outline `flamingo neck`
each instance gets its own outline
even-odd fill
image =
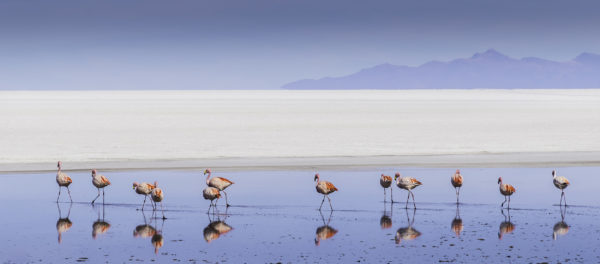
[[[317,176],[317,181],[316,185],[318,185],[320,181],[320,176]]]
[[[206,179],[206,184],[209,185],[209,180],[211,176],[211,172],[209,172]]]

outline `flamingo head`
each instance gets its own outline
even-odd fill
[[[154,183],[155,188],[158,187],[158,184],[156,180]]]
[[[502,179],[500,176],[498,179],[498,184],[501,184],[502,183]]]
[[[140,183],[134,182],[133,185],[133,189],[137,189],[136,188],[139,184]]]
[[[60,162],[62,161],[58,161],[57,166],[59,168],[61,168],[62,163]]]
[[[456,174],[460,174],[460,170],[458,168],[456,171]]]
[[[555,177],[556,175],[556,170],[553,170],[552,172],[552,176]]]
[[[398,173],[395,173],[395,174],[394,180],[398,180],[396,179],[400,177],[400,173],[396,172]]]
[[[212,173],[211,172],[210,168],[207,168],[206,170],[205,168],[204,175],[208,174]]]
[[[92,176],[96,175],[97,171],[98,170],[94,169],[92,171]]]
[[[316,173],[314,179],[314,181],[317,181],[320,177],[318,173]]]

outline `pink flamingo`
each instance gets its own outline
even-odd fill
[[[72,179],[65,173],[61,171],[61,165],[63,164],[59,160],[57,166],[58,170],[56,176],[56,181],[59,187],[59,191],[57,199],[57,203],[58,203],[60,196],[62,187],[66,187],[67,188],[70,200],[72,202],[69,186],[72,182]]]

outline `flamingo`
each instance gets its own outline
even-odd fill
[[[331,203],[331,201],[328,195],[338,190],[331,182],[327,181],[320,181],[320,177],[318,173],[316,175],[315,173],[314,181],[316,181],[316,191],[319,193],[323,194],[323,199],[320,207],[319,210],[321,210],[322,206],[324,202],[326,196],[329,201],[331,211],[332,210],[333,210]]]
[[[499,189],[501,194],[505,196],[505,200],[504,201],[501,205],[502,208],[505,202],[506,203],[508,196],[508,208],[510,208],[510,197],[514,192],[515,194],[516,190],[512,185],[508,184],[503,184],[502,178],[500,176],[498,179]]]
[[[396,184],[399,188],[404,189],[408,191],[408,194],[405,208],[408,208],[408,202],[411,195],[412,195],[414,208],[416,208],[415,199],[414,200],[414,195],[411,190],[417,187],[418,186],[422,185],[422,183],[414,178],[410,177],[401,177],[400,173],[396,173],[395,176]]]
[[[59,160],[57,166],[58,170],[56,176],[56,181],[59,187],[59,191],[57,199],[57,203],[58,203],[60,196],[62,187],[66,187],[67,188],[70,200],[72,202],[69,186],[72,182],[72,179],[65,173],[61,171],[61,165],[63,164]]]
[[[564,196],[565,206],[566,207],[567,206],[566,199],[566,197],[564,193],[564,189],[566,189],[570,184],[570,183],[567,178],[566,178],[562,176],[557,176],[556,170],[553,170],[552,173],[553,179],[553,183],[557,188],[561,190],[561,199],[559,203],[559,206],[562,205],[563,198]]]
[[[210,209],[213,205],[213,200],[217,199],[217,202],[221,195],[218,189],[213,187],[208,187],[203,190],[203,195],[204,199],[212,201],[210,203],[209,210],[210,212]],[[216,206],[216,201],[215,203],[215,208]]]
[[[164,215],[164,210],[162,200],[164,199],[164,195],[162,191],[158,186],[158,184],[155,180],[154,184],[155,188],[153,189],[151,193],[151,197],[155,204],[159,202],[161,203],[162,218],[165,219],[167,218]]]
[[[206,182],[207,186],[216,188],[220,191],[221,191],[225,194],[226,202],[226,206],[229,207],[230,205],[228,202],[227,192],[226,194],[225,189],[229,187],[231,185],[235,183],[223,177],[215,177],[211,179],[211,172],[210,168],[209,168],[205,170],[204,175],[207,175]]]
[[[457,169],[455,173],[451,178],[451,183],[455,189],[456,193],[457,205],[459,202],[459,193],[463,183],[463,178],[461,174],[459,169]]]
[[[386,193],[386,188],[388,188],[390,187],[392,182],[392,178],[391,176],[387,176],[383,174],[381,174],[380,181],[380,185],[383,187],[384,191],[384,201],[385,203]],[[394,203],[393,198],[393,188],[390,188],[391,192],[391,203]]]
[[[148,195],[151,194],[152,190],[154,189],[154,185],[144,182],[143,181],[140,185],[136,182],[133,183],[133,188],[137,194],[144,195],[145,195],[145,198],[143,203],[142,210],[144,209],[144,206]]]
[[[104,189],[105,187],[111,184],[110,182],[104,175],[98,174],[96,169],[93,169],[91,174],[92,178],[92,182],[94,186],[98,189],[98,193],[97,197],[90,203],[93,205],[95,201],[99,196],[100,198],[100,190],[102,187],[103,204],[104,202],[104,196],[105,198]]]
[[[329,225],[333,211],[331,211],[327,223],[325,223],[324,217],[321,211],[320,212],[323,222],[323,226],[318,227],[316,231],[315,245],[318,246],[320,245],[320,241],[328,239],[334,236],[334,235],[339,231],[334,228],[330,226]]]

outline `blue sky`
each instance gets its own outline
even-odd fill
[[[95,1],[30,1],[8,0],[0,2],[0,89],[275,89],[286,83],[300,79],[343,75],[381,63],[416,65],[432,60],[449,60],[493,48],[513,57],[535,56],[555,60],[568,60],[585,51],[600,54],[600,1],[464,1],[326,1],[195,1],[117,0]]]

